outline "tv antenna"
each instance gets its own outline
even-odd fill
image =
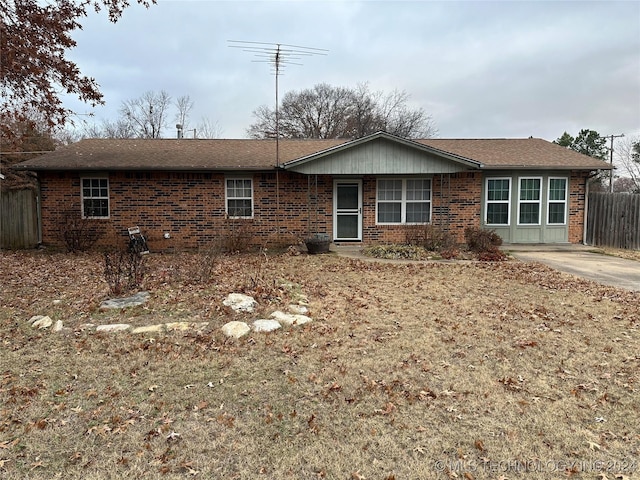
[[[304,65],[298,62],[308,57],[323,55],[327,55],[329,50],[310,47],[301,46],[277,43],[271,43],[247,41],[228,40],[230,48],[237,48],[252,54],[257,59],[252,62],[270,64],[272,68],[272,72],[275,76],[275,100],[276,130],[275,134],[276,138],[276,167],[280,167],[279,154],[279,139],[280,135],[279,126],[279,98],[278,94],[279,86],[279,78],[283,73],[284,69],[289,65]]]

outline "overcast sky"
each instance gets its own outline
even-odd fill
[[[554,140],[566,130],[574,136],[582,127],[596,130],[602,135],[640,133],[640,2],[474,1],[470,2],[394,1],[161,1],[147,10],[138,5],[131,6],[117,24],[110,24],[104,15],[91,15],[74,36],[79,45],[68,55],[86,75],[97,79],[107,105],[94,109],[69,99],[67,105],[80,113],[95,112],[94,122],[116,119],[122,102],[142,96],[145,92],[165,90],[174,98],[188,94],[195,103],[191,116],[192,129],[204,117],[218,124],[222,138],[244,138],[258,105],[274,106],[275,80],[268,65],[254,62],[251,54],[229,47],[228,39],[298,45],[329,50],[326,56],[307,57],[301,66],[289,66],[280,80],[280,96],[290,90],[301,90],[322,82],[335,86],[353,87],[367,81],[372,91],[405,90],[410,96],[410,107],[423,109],[432,116],[441,138],[507,138],[531,136]],[[175,122],[172,115],[163,136],[173,138]]]

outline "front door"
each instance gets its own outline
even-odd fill
[[[336,180],[334,184],[334,234],[333,236],[335,241],[362,241],[362,184],[361,180]]]

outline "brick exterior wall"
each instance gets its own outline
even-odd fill
[[[464,243],[464,229],[469,226],[480,226],[481,204],[482,176],[480,172],[463,172],[454,174],[434,175],[432,179],[432,224],[442,227],[452,233],[459,243]],[[368,243],[401,243],[406,241],[408,232],[423,227],[407,225],[376,225],[376,190],[377,176],[365,176],[363,183],[363,242]]]
[[[296,243],[315,232],[333,234],[333,177],[326,175],[317,176],[317,185],[309,182],[310,178],[302,174],[280,171],[226,175],[222,173],[157,172],[115,172],[109,174],[110,219],[94,221],[105,230],[98,246],[125,246],[128,239],[127,228],[138,224],[146,237],[152,251],[166,251],[206,247],[216,240],[233,235],[245,235],[254,246]],[[483,176],[481,172],[465,172],[449,175],[434,175],[432,181],[432,224],[448,227],[460,243],[464,242],[464,229],[468,226],[480,226]],[[77,172],[41,172],[42,237],[44,245],[64,245],[61,235],[66,211],[79,215],[81,210],[80,180],[83,175]],[[405,242],[408,229],[420,227],[376,225],[376,176],[366,176],[362,179],[363,191],[363,243]],[[225,214],[225,178],[248,177],[253,179],[254,219],[229,219]],[[569,241],[576,244],[582,241],[586,172],[573,172],[570,179],[569,220]],[[164,239],[165,232],[171,236]]]
[[[586,182],[590,172],[578,171],[572,171],[569,180],[569,222],[568,241],[571,243],[583,243],[585,205],[586,191]]]
[[[318,208],[310,212],[308,180],[306,176],[290,172],[272,172],[225,175],[221,173],[159,172],[117,172],[109,174],[110,219],[91,220],[105,231],[97,246],[125,246],[128,239],[127,227],[140,226],[152,250],[165,251],[206,247],[216,240],[233,235],[247,236],[252,244],[258,246],[279,243],[296,243],[312,232],[332,232],[332,200],[333,184],[330,176],[319,177],[317,187],[313,189]],[[64,245],[61,233],[68,212],[79,216],[81,211],[81,173],[55,173],[41,172],[42,236],[44,245]],[[225,178],[251,178],[253,182],[254,217],[250,219],[229,219],[225,213]],[[275,189],[279,183],[279,200]],[[170,239],[163,238],[165,233],[169,233]],[[90,178],[101,175],[85,175]]]

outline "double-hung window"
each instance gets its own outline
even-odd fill
[[[508,225],[510,220],[510,202],[511,178],[488,178],[486,188],[485,223],[488,225]]]
[[[253,198],[252,179],[244,178],[226,178],[226,212],[229,217],[236,218],[253,218]]]
[[[400,224],[404,223],[411,224],[429,223],[431,215],[431,179],[378,179],[377,186],[377,224]]]
[[[548,184],[548,224],[557,225],[561,225],[566,224],[567,183],[567,178],[550,177]]]
[[[541,188],[542,178],[537,178],[520,177],[519,180],[518,224],[523,225],[539,225],[541,221]]]
[[[82,218],[109,218],[109,185],[108,178],[103,177],[87,178],[81,178],[82,210]]]

